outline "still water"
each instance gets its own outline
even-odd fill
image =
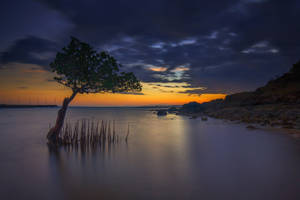
[[[71,108],[68,112],[67,118],[71,123],[79,119],[110,120],[115,120],[117,133],[121,135],[126,134],[128,122],[130,126],[130,133],[128,142],[122,142],[94,151],[71,150],[62,148],[57,151],[49,151],[45,138],[50,124],[55,121],[57,108],[35,108],[31,109],[0,109],[0,199],[6,200],[13,199],[75,199],[172,199],[219,200],[223,199],[236,200],[300,200],[300,141],[285,134],[256,130],[247,130],[243,124],[234,124],[210,118],[206,121],[173,115],[158,117],[151,111],[146,109],[122,108]]]

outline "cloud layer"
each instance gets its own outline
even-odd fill
[[[106,50],[116,57],[123,66],[124,71],[134,71],[143,82],[165,82],[189,83],[191,88],[204,87],[204,90],[196,89],[189,89],[184,92],[193,94],[206,93],[231,93],[244,90],[251,90],[263,84],[271,78],[287,71],[291,65],[299,59],[300,46],[299,42],[300,25],[298,21],[300,17],[300,2],[296,0],[285,1],[279,0],[226,0],[222,1],[212,0],[208,1],[190,0],[164,0],[142,1],[138,0],[124,1],[115,0],[105,1],[90,0],[86,1],[51,0],[30,1],[25,7],[22,2],[14,4],[8,1],[5,6],[0,8],[2,15],[1,28],[7,30],[2,33],[4,38],[12,43],[2,43],[1,65],[14,62],[37,64],[43,66],[47,69],[48,64],[54,56],[56,51],[62,48],[69,40],[69,36],[72,35],[90,43],[99,50]],[[8,8],[12,10],[9,12],[3,10]]]

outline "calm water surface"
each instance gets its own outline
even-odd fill
[[[111,108],[70,108],[67,118],[72,122],[83,118],[96,120],[103,119],[116,120],[117,132],[121,135],[126,134],[128,122],[130,125],[130,134],[128,143],[123,142],[93,151],[70,150],[62,148],[55,152],[49,150],[45,140],[49,125],[56,119],[57,108],[35,108],[33,109],[0,109],[0,199],[76,199],[189,199],[218,200],[222,199],[237,200],[300,200],[300,141],[284,134],[268,132],[261,130],[246,130],[245,125],[227,123],[220,120],[210,119],[204,122],[199,119],[189,119],[185,117],[170,115],[166,117],[158,117],[150,111],[145,109]]]

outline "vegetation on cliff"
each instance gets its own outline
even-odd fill
[[[256,123],[262,125],[280,126],[286,128],[293,128],[300,129],[300,61],[293,65],[291,70],[283,75],[275,79],[270,81],[264,86],[259,88],[252,92],[242,92],[226,96],[225,100],[219,99],[205,103],[200,104],[193,102],[183,105],[179,112],[182,114],[205,114],[212,117],[227,119],[234,121],[241,121],[249,123]]]

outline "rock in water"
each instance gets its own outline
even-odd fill
[[[207,121],[208,120],[207,117],[202,117],[201,120],[203,121]]]
[[[163,116],[167,115],[167,111],[163,110],[159,110],[158,112],[157,110],[157,115],[159,116]]]
[[[254,130],[252,129],[258,129],[256,127],[252,125],[249,125],[245,128],[250,129]]]

